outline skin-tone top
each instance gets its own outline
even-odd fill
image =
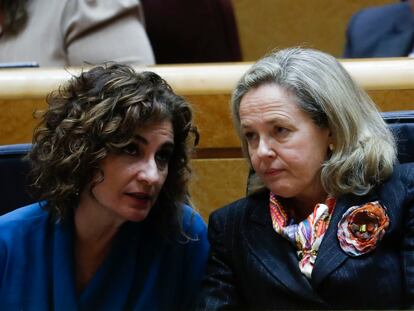
[[[32,0],[27,3],[28,20],[25,27],[16,36],[8,36],[4,35],[0,37],[0,62],[37,62],[42,67],[82,66],[86,63],[95,64],[110,61],[115,61],[129,64],[144,65],[154,64],[154,57],[150,43],[144,28],[141,3],[137,0],[100,1],[92,0]]]

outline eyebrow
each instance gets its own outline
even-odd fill
[[[134,140],[136,140],[136,141],[145,145],[148,145],[149,142],[143,137],[139,135],[134,135]]]
[[[148,140],[143,137],[139,135],[134,135],[134,140],[144,145],[148,145],[149,144]],[[172,141],[166,141],[166,142],[162,144],[163,149],[164,148],[166,147],[170,148],[174,148],[174,142]]]
[[[279,124],[284,125],[289,122],[284,118],[277,117],[263,122],[264,124],[269,125]],[[240,126],[243,129],[252,127],[250,123],[242,123],[241,121]]]

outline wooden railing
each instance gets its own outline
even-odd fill
[[[235,63],[231,64],[188,65],[170,66],[157,66],[145,68],[135,68],[139,70],[150,70],[158,73],[170,83],[176,92],[186,97],[192,104],[195,116],[195,122],[201,135],[200,143],[195,157],[192,161],[194,175],[191,184],[191,192],[194,203],[206,219],[210,211],[244,195],[247,175],[247,166],[241,154],[239,141],[232,127],[229,108],[230,94],[238,79],[249,67],[252,63]],[[33,112],[44,109],[46,105],[44,99],[46,95],[72,76],[80,72],[80,68],[56,69],[0,69],[0,144],[6,144],[30,142],[33,129],[37,121],[33,117]],[[382,111],[401,110],[414,110],[414,60],[407,58],[402,59],[379,59],[342,61],[343,65],[362,87],[366,89]]]

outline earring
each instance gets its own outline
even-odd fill
[[[331,152],[334,150],[334,146],[331,142],[331,145],[330,143],[328,147]]]

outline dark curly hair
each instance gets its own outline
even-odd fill
[[[100,161],[112,152],[117,152],[132,142],[136,129],[159,121],[171,120],[174,133],[174,149],[169,164],[169,172],[158,198],[146,221],[152,221],[163,229],[170,229],[172,224],[180,226],[180,205],[186,200],[190,170],[189,166],[191,133],[195,134],[195,140],[198,141],[198,134],[192,123],[192,112],[188,103],[181,97],[175,94],[165,80],[152,72],[137,73],[130,66],[113,63],[95,67],[77,77],[73,77],[69,82],[47,96],[48,109],[42,116],[41,122],[34,132],[32,150],[29,154],[32,164],[31,176],[33,180],[32,188],[34,196],[45,203],[45,207],[55,218],[64,219],[76,208],[79,202],[79,193],[92,182],[93,176],[98,173],[104,174],[99,167]]]

